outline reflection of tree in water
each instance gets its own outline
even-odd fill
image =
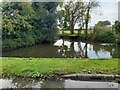
[[[120,58],[120,45],[118,43],[114,48],[114,49],[112,54],[113,58]]]
[[[66,40],[62,39],[63,40],[62,45],[59,49],[61,50],[59,51],[63,58],[64,57],[69,57],[69,58],[74,56],[74,53],[70,51],[74,51],[74,42],[71,42],[71,44],[69,48],[66,44],[65,46],[65,41]]]
[[[76,43],[72,40],[70,41],[71,45],[70,43],[70,49],[69,47],[65,45],[65,41],[63,38],[63,42],[61,47],[60,48],[60,55],[61,53],[62,57],[75,58],[88,58],[88,57],[87,53],[88,55],[87,49],[87,45],[88,45],[86,42],[83,48],[82,49],[82,45],[81,42],[77,42],[77,43],[79,50],[78,52],[75,51],[75,47],[78,47],[74,44]]]
[[[62,42],[63,40],[62,45],[59,49],[61,51],[59,51],[62,56],[62,57],[66,57],[66,53],[68,49],[68,48],[65,44],[65,40],[63,38]]]
[[[119,53],[120,48],[119,45],[113,44],[107,44],[103,45],[99,43],[92,43],[93,45],[93,52],[94,50],[97,56],[99,52],[102,51],[104,53],[109,52],[112,57],[112,58],[116,58],[120,57],[120,51]]]
[[[79,51],[78,55],[82,58],[88,58],[88,50],[87,52],[88,46],[87,48],[88,44],[89,43],[85,43],[84,48],[82,48],[82,46],[81,42],[78,42]]]
[[[119,57],[120,59],[120,46],[115,44],[108,44],[94,43],[86,43],[88,42],[84,43],[80,41],[77,41],[71,40],[70,39],[69,44],[67,44],[65,43],[69,41],[67,41],[66,42],[63,38],[62,45],[59,49],[60,56],[61,55],[63,56],[61,57],[74,58],[88,58],[88,53],[92,53],[89,51],[94,51],[97,56],[99,57],[99,54],[102,53],[106,55],[106,54],[110,54],[113,58],[117,58]]]
[[[87,52],[88,54],[87,50],[87,46],[88,44],[86,42],[85,47],[85,58],[88,58]]]

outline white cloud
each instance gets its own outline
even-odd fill
[[[95,25],[98,21],[102,21],[107,20],[111,21],[112,25],[114,22],[114,21],[118,19],[118,3],[116,2],[100,2],[101,6],[101,7],[97,9],[92,13],[92,17],[90,25],[93,26],[94,26],[94,23]],[[100,13],[102,12],[102,14],[100,17]],[[116,1],[118,0],[114,0]],[[102,1],[103,0],[101,0],[101,1]]]

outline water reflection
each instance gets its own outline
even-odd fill
[[[61,57],[75,58],[79,57],[83,58],[87,58],[88,57],[87,52],[87,43],[78,42],[68,41],[63,40],[65,39],[61,39],[57,41],[54,45],[54,46],[58,46],[59,47],[58,52],[59,53],[63,56]]]
[[[18,49],[9,51],[4,51],[3,49],[3,57],[35,57],[56,58],[63,58],[61,57],[68,58],[120,58],[120,46],[116,44],[112,44],[98,43],[86,42],[76,41],[64,39],[61,39],[52,44],[40,44],[28,47]]]
[[[120,47],[118,45],[112,44],[104,44],[96,43],[92,43],[84,42],[86,43],[78,41],[74,41],[70,40],[72,41],[67,41],[63,39],[61,39],[59,40],[53,45],[59,47],[58,52],[59,53],[63,56],[62,57],[77,58],[118,58],[120,53],[120,51],[119,53]]]
[[[42,81],[38,79],[28,79],[16,78],[12,79],[12,78],[10,79],[0,79],[0,83],[2,86],[0,87],[1,89],[4,88],[2,89],[9,88],[48,88],[52,90],[54,88],[61,88],[61,90],[67,90],[64,88],[114,88],[114,90],[116,89],[117,90],[118,86],[118,84],[116,83],[104,81],[105,82],[99,81],[79,81],[67,79],[67,80],[58,81],[54,80],[50,80]]]

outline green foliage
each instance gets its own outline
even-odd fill
[[[58,16],[60,19],[60,23],[63,29],[61,30],[71,30],[71,33],[74,29],[74,26],[77,22],[81,28],[77,30],[81,30],[84,25],[86,17],[88,21],[87,22],[86,26],[88,26],[88,22],[90,17],[87,16],[89,16],[86,10],[90,10],[99,5],[98,4],[97,2],[93,2],[85,3],[81,1],[82,2],[78,2],[72,3],[74,2],[68,2],[64,7],[63,3],[53,2],[23,2],[3,2],[1,7],[2,7],[2,31],[3,47],[10,48],[12,48],[26,46],[32,45],[36,43],[47,42],[51,42],[58,38],[58,33],[57,24]],[[110,30],[106,30],[109,28],[101,28],[101,26],[103,27],[106,25],[110,25],[110,22],[108,21],[104,21],[98,23],[95,28],[94,39],[97,41],[108,42],[120,42],[119,36],[120,30],[120,22],[116,21],[114,26],[112,27],[114,28],[117,35],[115,35],[115,33]],[[59,12],[56,11],[56,9],[58,5],[59,5],[65,8]],[[81,37],[85,38],[82,33]],[[86,33],[87,32],[83,33],[86,34]]]
[[[2,48],[5,48],[3,47],[8,48],[15,48],[17,45],[17,43],[11,39],[5,39],[2,44]]]
[[[34,30],[34,36],[35,36],[37,41],[40,42],[46,41],[49,42],[55,40],[57,37],[57,30],[58,32],[57,25],[57,19],[56,8],[58,4],[59,3],[51,2],[45,2],[47,3],[39,2],[34,2],[33,1],[32,6],[34,10],[34,14],[35,13],[33,18],[32,20],[35,32]]]
[[[95,25],[103,27],[109,25],[111,25],[110,21],[106,20],[107,21],[100,21]]]
[[[59,22],[60,20],[60,25],[63,30],[70,30],[71,34],[74,34],[74,27],[76,23],[80,24],[84,22],[82,22],[83,20],[83,18],[81,17],[83,17],[86,10],[85,11],[85,7],[84,2],[80,1],[81,2],[76,2],[68,1],[67,3],[63,4],[61,10],[59,11],[60,17]]]
[[[120,22],[119,21],[115,21],[115,25],[114,23],[113,27],[115,30],[116,34],[120,34]]]
[[[33,36],[32,36],[28,34],[28,35],[25,36],[22,41],[23,42],[23,46],[27,46],[35,44],[35,40],[34,40]]]
[[[29,15],[32,11],[31,7],[30,9],[30,4],[28,3],[22,3],[12,2],[10,3],[6,2],[8,3],[4,2],[2,7],[3,9],[2,14],[3,12],[2,23],[2,33],[3,43],[3,47],[12,48],[13,48],[24,45],[29,45],[27,44],[31,45],[31,41],[29,39],[27,40],[25,39],[29,38],[30,35],[32,37],[32,28],[33,28],[31,24],[28,21],[30,17],[29,16],[27,13],[29,13]],[[28,10],[29,8],[29,12]],[[32,40],[34,39],[30,39]],[[25,40],[27,41],[24,41]]]
[[[110,26],[112,24],[108,21],[100,21],[95,25],[94,32],[94,39],[93,37],[94,40],[99,42],[103,42],[116,43],[117,42],[118,44],[119,40],[119,37],[118,36],[113,30]]]
[[[108,43],[113,42],[117,41],[116,40],[115,32],[114,34],[112,31],[113,30],[105,29],[100,29],[96,27],[95,30],[94,36],[94,40],[100,42],[110,42]]]
[[[78,0],[75,2],[69,1],[65,3],[63,3],[62,7],[59,12],[60,16],[60,21],[59,19],[60,25],[60,27],[63,31],[64,34],[64,30],[70,30],[70,33],[73,34],[74,34],[75,29],[74,31],[75,24],[76,26],[77,24],[79,28],[78,31],[78,35],[80,34],[80,30],[82,30],[85,26],[86,30],[85,28],[85,35],[87,39],[88,29],[88,25],[91,17],[90,13],[93,9],[94,8],[99,6],[99,3],[98,2],[94,0],[90,0],[87,2],[85,2],[81,0],[80,1]]]
[[[59,3],[45,2],[33,2],[31,5],[30,2],[3,2],[2,9],[3,16],[2,19],[2,29],[3,47],[9,48],[13,48],[17,47],[26,46],[32,45],[39,42],[43,42],[45,41],[49,42],[55,40],[57,37],[57,30],[58,32],[57,25],[57,19],[56,8],[58,4]]]
[[[31,35],[27,35],[23,38],[11,39],[4,39],[2,45],[3,48],[14,48],[18,47],[27,46],[35,44],[35,40]]]
[[[116,43],[119,43],[120,45],[120,34],[116,34],[115,37],[116,35]]]

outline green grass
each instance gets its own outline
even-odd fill
[[[64,31],[64,35],[70,35],[70,31]],[[78,31],[74,31],[74,34],[77,35]],[[62,35],[62,31],[59,31],[59,35]]]
[[[99,73],[106,74],[117,74],[118,72],[118,59],[95,59],[97,60],[91,59],[68,59],[62,58],[64,59],[56,58],[2,58],[2,74],[8,76],[12,76],[29,77],[37,77],[49,75],[54,74],[60,74],[58,75],[64,74],[81,73],[88,73],[95,74],[93,73],[101,74]]]
[[[59,34],[60,35],[70,35],[70,31],[64,31],[64,34],[62,34],[62,31],[60,29]],[[76,29],[74,32],[74,35],[78,35],[78,31]],[[84,35],[84,31],[82,29],[81,34]],[[90,34],[90,31],[88,31],[88,34]]]

